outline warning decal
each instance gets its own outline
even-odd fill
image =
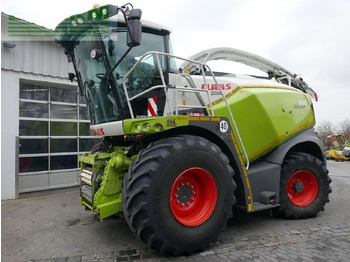
[[[157,97],[152,97],[148,99],[148,116],[157,116]]]

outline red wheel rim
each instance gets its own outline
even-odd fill
[[[302,207],[310,205],[316,198],[318,193],[318,183],[317,179],[314,174],[309,171],[305,170],[301,170],[294,173],[289,179],[287,183],[287,194],[289,199],[294,205]]]
[[[170,205],[173,216],[175,217],[177,221],[186,226],[194,227],[204,223],[211,215],[216,205],[217,199],[217,190],[215,181],[209,172],[201,168],[193,167],[195,168],[190,168],[181,173],[174,182],[170,192]]]

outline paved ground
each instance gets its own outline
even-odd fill
[[[1,254],[3,261],[101,261],[157,261],[161,260],[182,261],[350,261],[350,162],[339,162],[329,161],[328,167],[333,181],[332,185],[333,191],[330,197],[331,202],[326,205],[325,212],[321,212],[316,218],[304,220],[287,220],[271,217],[268,211],[251,214],[247,214],[237,211],[234,218],[229,221],[226,230],[221,235],[218,243],[212,244],[208,250],[190,257],[170,258],[164,257],[150,250],[133,236],[124,220],[115,218],[108,219],[100,223],[78,203],[79,190],[75,189],[52,191],[50,195],[36,194],[22,195],[23,199],[8,201],[2,201],[2,211]]]

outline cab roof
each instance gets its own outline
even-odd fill
[[[170,33],[173,31],[171,29],[167,27],[151,21],[143,19],[139,20],[141,21],[143,27],[152,29],[160,31],[164,30]],[[108,19],[108,21],[117,22],[125,23],[124,17],[120,14],[118,14]]]
[[[55,41],[62,45],[67,52],[73,51],[75,45],[84,34],[86,32],[95,26],[103,24],[105,26],[113,26],[112,24],[117,22],[120,23],[126,23],[124,17],[121,13],[125,12],[119,12],[120,7],[112,5],[107,5],[95,8],[83,13],[79,14],[73,15],[65,19],[57,26],[55,30],[56,34]],[[145,20],[141,20],[142,25],[144,29],[149,29],[153,30],[158,31],[165,35],[171,33],[170,29],[158,24]],[[139,11],[140,15],[141,17],[141,11]]]

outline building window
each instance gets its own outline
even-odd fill
[[[100,142],[99,138],[91,136],[89,129],[90,123],[84,98],[78,94],[76,88],[41,85],[36,85],[25,83],[20,83],[19,114],[19,193],[25,192],[67,186],[78,184],[78,155],[91,150],[96,144]]]

